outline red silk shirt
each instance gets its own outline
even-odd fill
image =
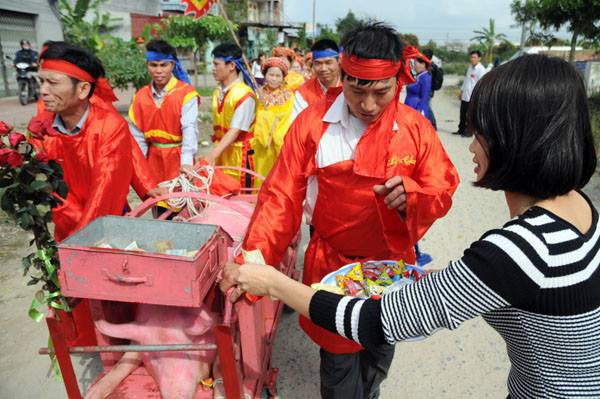
[[[415,111],[399,103],[385,112],[381,122],[367,129],[357,145],[355,160],[344,161],[322,168],[316,167],[315,158],[320,140],[329,125],[322,120],[332,102],[329,93],[327,98],[308,108],[292,124],[278,159],[261,190],[243,247],[247,251],[260,250],[267,264],[277,265],[300,226],[309,175],[318,179],[318,194],[312,221],[315,232],[306,251],[303,279],[304,283],[310,285],[347,263],[372,259],[402,259],[410,263],[415,261],[413,246],[426,232],[436,219],[444,216],[450,208],[453,194],[459,182],[458,174],[429,122]],[[316,344],[333,353],[351,353],[362,349],[359,345],[316,326],[305,318],[301,318],[301,326]],[[403,217],[395,210],[388,210],[381,197],[375,195],[372,187],[394,176],[401,176],[407,196],[407,208]],[[399,129],[392,131],[393,120]]]
[[[30,139],[36,147],[42,147],[48,154],[50,159],[56,160],[63,169],[65,181],[69,191],[64,203],[53,210],[53,220],[55,224],[55,237],[58,242],[62,241],[75,231],[85,226],[98,217],[108,215],[122,215],[127,202],[127,197],[133,176],[132,148],[133,142],[127,123],[115,110],[103,106],[92,100],[89,105],[88,115],[79,133],[72,136],[61,134],[45,137],[41,140]],[[53,121],[56,114],[46,111],[37,116],[44,120]]]

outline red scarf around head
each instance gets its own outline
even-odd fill
[[[387,178],[386,169],[388,158],[388,147],[390,142],[397,113],[400,91],[402,86],[416,81],[411,72],[409,58],[416,58],[412,49],[405,49],[402,60],[396,62],[384,59],[369,59],[343,53],[341,57],[341,67],[347,75],[364,80],[383,80],[396,77],[398,82],[394,97],[375,122],[371,123],[366,129],[355,150],[354,173],[363,176],[379,179],[383,182]]]
[[[111,103],[118,100],[114,93],[114,92],[108,81],[103,77],[95,79],[89,73],[68,61],[56,59],[44,59],[41,64],[41,70],[53,71],[61,73],[79,80],[95,84],[94,94],[107,103]]]

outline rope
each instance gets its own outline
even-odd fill
[[[214,168],[209,165],[195,166],[190,172],[183,173],[176,178],[160,183],[159,186],[169,189],[169,194],[181,192],[185,193],[190,192],[202,192],[210,195],[210,186],[212,183],[214,172]],[[167,204],[174,209],[187,209],[190,217],[198,216],[201,212],[209,207],[208,201],[191,198],[172,198],[167,200]],[[201,183],[198,187],[192,182],[195,179]]]

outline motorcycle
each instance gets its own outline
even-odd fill
[[[37,67],[28,62],[18,62],[14,65],[17,71],[17,78],[19,94],[19,100],[22,105],[26,105],[31,101],[37,101],[40,95],[39,90],[39,84],[36,77]]]

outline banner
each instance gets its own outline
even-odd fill
[[[201,17],[208,12],[214,1],[215,0],[180,0],[181,3],[187,6],[183,14],[188,15],[194,14],[194,18],[197,19]]]

